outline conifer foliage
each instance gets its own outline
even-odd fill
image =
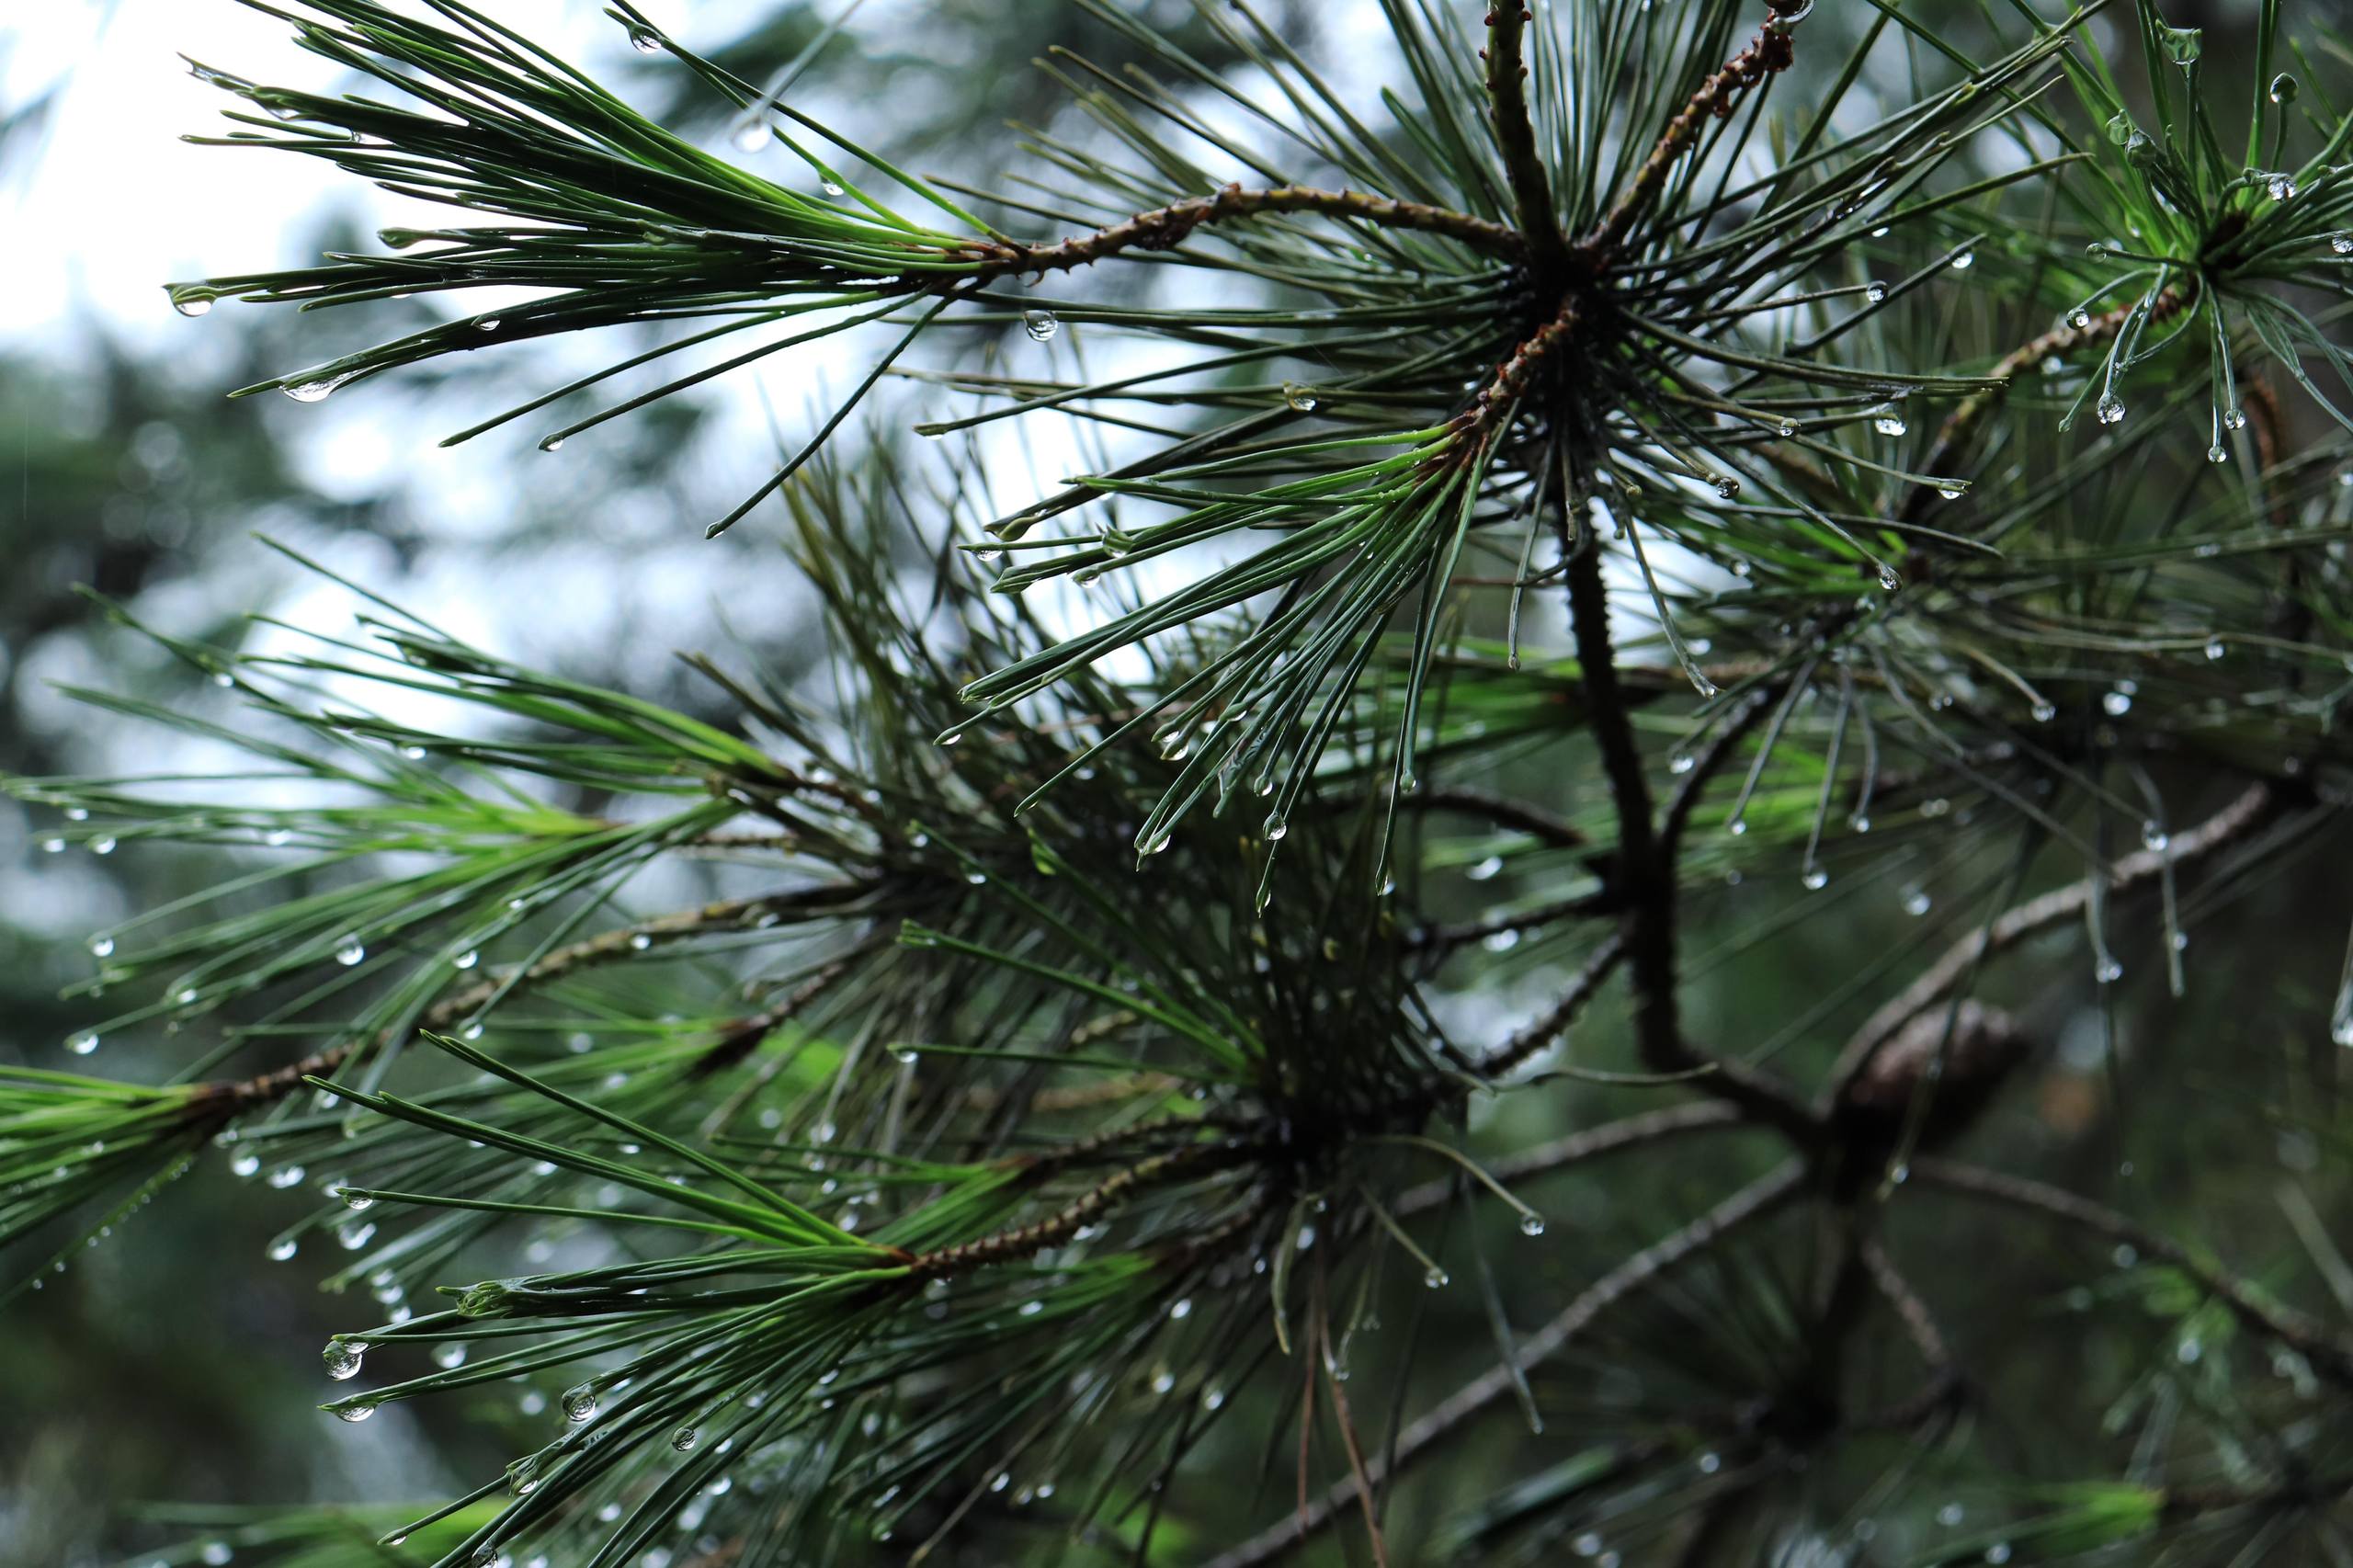
[[[521,1380],[551,1399],[536,1445],[438,1504],[213,1517],[161,1561],[413,1564],[1363,1561],[2328,1562],[2353,1557],[2353,1278],[2301,1188],[2270,1231],[2178,1234],[2023,1168],[2058,994],[2105,1020],[2107,1114],[2123,1114],[2118,1019],[2200,983],[2188,933],[2332,841],[2343,801],[2353,374],[2339,342],[2353,277],[2353,123],[2343,42],[2290,36],[2273,0],[2225,51],[2143,0],[1995,1],[1941,31],[1908,6],[1692,0],[1379,1],[1388,83],[1358,95],[1244,2],[1201,6],[1212,62],[1112,5],[1080,2],[1150,67],[1050,60],[1077,111],[991,189],[904,169],[615,5],[630,41],[729,106],[715,152],[459,0],[250,0],[358,81],[335,97],[195,66],[232,98],[219,145],[315,157],[446,214],[315,267],[171,284],[184,313],[229,300],[347,312],[401,295],[445,302],[441,323],[242,390],[363,398],[375,377],[563,333],[620,346],[610,363],[451,435],[558,444],[702,383],[837,338],[858,374],[709,533],[818,591],[832,653],[821,695],[720,651],[692,658],[727,723],[515,665],[350,582],[356,631],[279,629],[247,651],[153,639],[223,688],[218,712],[80,698],[248,760],[223,776],[14,780],[64,846],[208,845],[236,876],[96,937],[93,1024],[68,1050],[169,1029],[184,1068],[165,1084],[0,1068],[0,1290],[26,1290],[199,1158],[319,1199],[271,1251],[328,1267],[351,1318],[323,1356],[339,1418]],[[1853,898],[1885,929],[1827,994],[1723,1028],[1726,967],[1795,946]],[[1936,1238],[1969,1227],[2051,1312],[1960,1288]],[[2097,1342],[2064,1417],[2004,1401]],[[1086,466],[1032,494],[1012,455],[1036,428]],[[2292,1026],[2353,1045],[2353,968]],[[1547,1192],[1614,1194],[1617,1221],[1546,1220]],[[2267,1081],[2252,1120],[2325,1103]]]

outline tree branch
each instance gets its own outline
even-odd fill
[[[1532,14],[1520,0],[1494,0],[1486,17],[1487,43],[1483,52],[1491,115],[1517,214],[1518,226],[1541,289],[1564,274],[1569,258],[1544,164],[1538,149],[1526,96],[1525,28]]]
[[[1958,940],[1907,988],[1875,1012],[1847,1042],[1833,1072],[1824,1104],[1834,1102],[1883,1045],[1907,1023],[1945,998],[1970,973],[1982,956],[2005,950],[2037,932],[2080,915],[2092,897],[2099,873],[2023,903]],[[2207,821],[2172,837],[2164,850],[2138,850],[2115,861],[2106,878],[2111,892],[2125,892],[2154,879],[2169,863],[2176,869],[2192,863],[2245,835],[2268,818],[2275,801],[2268,784],[2257,782]]]
[[[1540,1176],[1601,1155],[1691,1133],[1746,1124],[1738,1108],[1724,1102],[1711,1100],[1679,1105],[1633,1116],[1563,1137],[1484,1166],[1486,1174],[1504,1185]],[[1427,1211],[1445,1202],[1457,1188],[1457,1179],[1449,1176],[1405,1189],[1392,1205],[1392,1211],[1400,1218]]]
[[[1401,1431],[1388,1456],[1368,1465],[1371,1483],[1383,1484],[1440,1444],[1450,1433],[1490,1406],[1507,1398],[1525,1373],[1562,1351],[1608,1309],[1737,1229],[1778,1210],[1805,1186],[1803,1165],[1793,1161],[1747,1186],[1675,1233],[1631,1256],[1582,1292],[1540,1331],[1522,1341],[1511,1358],[1461,1388]],[[1207,1568],[1257,1568],[1279,1559],[1333,1523],[1357,1499],[1357,1480],[1351,1476],[1333,1485],[1309,1507],[1212,1560]]]
[[[2353,1346],[2332,1335],[2322,1324],[2291,1308],[2269,1301],[2221,1265],[2161,1233],[2147,1230],[2125,1215],[2049,1184],[1936,1157],[1913,1160],[1910,1179],[1958,1193],[1985,1199],[2048,1215],[2175,1265],[2215,1294],[2245,1326],[2289,1344],[2334,1381],[2353,1387]]]

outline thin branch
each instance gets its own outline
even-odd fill
[[[1624,903],[1623,929],[1636,1001],[1635,1025],[1639,1050],[1646,1066],[1658,1074],[1712,1069],[1701,1085],[1801,1140],[1811,1140],[1819,1123],[1816,1114],[1785,1086],[1743,1063],[1713,1058],[1684,1039],[1679,1021],[1675,930],[1676,876],[1654,826],[1650,790],[1616,665],[1608,621],[1608,604],[1597,542],[1589,530],[1571,552],[1567,574],[1574,636],[1593,730],[1620,825],[1617,890]]]
[[[1710,1100],[1676,1106],[1633,1116],[1563,1137],[1486,1165],[1486,1174],[1502,1185],[1531,1179],[1605,1154],[1688,1134],[1747,1124],[1739,1108],[1725,1102]],[[1402,1218],[1429,1210],[1449,1200],[1456,1187],[1456,1177],[1431,1181],[1405,1190],[1392,1204],[1392,1212]]]
[[[2038,932],[2080,915],[2093,896],[2099,874],[2024,902],[1957,941],[1907,988],[1875,1012],[1847,1042],[1832,1074],[1825,1102],[1836,1100],[1878,1051],[1907,1023],[1947,997],[1966,977],[1982,956],[2003,951]],[[2268,819],[2275,800],[2269,785],[2257,782],[2207,821],[2172,837],[2164,850],[2140,850],[2116,860],[2105,879],[2109,892],[2125,892],[2154,880],[2169,864],[2177,870],[2245,835]]]
[[[1665,131],[1632,181],[1598,226],[1578,244],[1578,252],[1597,268],[1613,260],[1633,226],[1654,203],[1675,165],[1692,145],[1707,121],[1729,117],[1739,93],[1790,67],[1793,58],[1792,40],[1770,6],[1765,23],[1756,37],[1700,85]]]
[[[1746,1187],[1678,1231],[1631,1256],[1582,1292],[1541,1329],[1523,1341],[1510,1358],[1467,1383],[1399,1433],[1388,1457],[1367,1466],[1373,1484],[1382,1484],[1440,1445],[1457,1428],[1508,1396],[1527,1372],[1560,1352],[1612,1306],[1739,1228],[1777,1210],[1803,1188],[1807,1178],[1802,1164],[1792,1161]],[[1353,1476],[1333,1485],[1302,1514],[1285,1520],[1211,1561],[1208,1568],[1260,1568],[1281,1558],[1332,1524],[1357,1498],[1357,1483]]]
[[[1580,849],[1591,846],[1588,836],[1572,824],[1535,805],[1491,791],[1466,786],[1429,788],[1400,801],[1400,805],[1418,812],[1454,811],[1485,819],[1500,826],[1515,829],[1557,848]]]
[[[1532,13],[1518,0],[1494,0],[1486,17],[1487,43],[1483,52],[1492,121],[1529,257],[1540,279],[1552,280],[1563,277],[1570,256],[1562,233],[1545,165],[1538,150],[1526,94],[1525,32]]]
[[[1432,233],[1453,238],[1487,254],[1516,258],[1525,249],[1519,235],[1509,227],[1465,213],[1360,193],[1292,186],[1249,189],[1232,183],[1211,196],[1193,199],[1139,213],[1112,225],[1048,245],[1029,245],[1006,240],[974,241],[967,249],[983,262],[976,273],[947,276],[926,272],[912,273],[900,281],[906,291],[941,291],[1017,273],[1070,270],[1130,250],[1165,251],[1182,244],[1199,226],[1268,214],[1308,213],[1361,222],[1381,227]]]
[[[1546,1014],[1519,1031],[1492,1053],[1474,1063],[1473,1072],[1490,1079],[1508,1074],[1559,1037],[1621,960],[1627,947],[1621,931],[1609,937],[1588,959],[1559,1002]]]
[[[2296,1310],[2270,1301],[2214,1259],[2143,1226],[2127,1216],[2052,1185],[1940,1158],[1922,1158],[1911,1163],[1911,1180],[2041,1213],[2133,1247],[2139,1254],[2174,1264],[2216,1295],[2245,1326],[2280,1340],[2304,1356],[2317,1369],[2341,1384],[2353,1385],[2353,1346],[2331,1335],[2322,1324]]]

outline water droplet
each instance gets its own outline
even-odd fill
[[[2102,985],[2113,983],[2122,977],[2123,971],[2120,962],[2111,956],[2104,956],[2097,962],[2095,969],[2095,980]]]
[[[1882,281],[1874,279],[1867,283],[1865,290],[1866,297],[1870,303],[1876,305],[1885,301],[1889,294],[1888,285]]]
[[[214,1540],[206,1543],[199,1551],[200,1561],[210,1568],[221,1568],[231,1562],[233,1555],[233,1550],[225,1541]]]
[[[1734,817],[1726,825],[1726,832],[1733,836],[1744,835],[1747,830],[1747,824],[1744,817]]]
[[[339,1197],[348,1210],[355,1212],[364,1211],[373,1206],[375,1199],[362,1192],[347,1187],[338,1186],[335,1190],[335,1196]]]
[[[473,324],[477,330],[486,333],[495,332],[501,324],[501,318],[491,316],[479,318]]]
[[[2079,307],[2070,312],[2066,324],[2072,328],[2079,331],[2089,327],[2092,319],[2088,311]]]
[[[2152,852],[2162,853],[2169,846],[2169,835],[2160,824],[2153,819],[2144,822],[2141,828],[2141,840],[2144,847]]]
[[[1908,423],[1899,415],[1889,413],[1875,416],[1872,422],[1874,429],[1880,434],[1890,437],[1901,437],[1908,432]]]
[[[207,314],[212,307],[214,296],[209,290],[188,286],[166,285],[167,292],[174,309],[184,316],[194,318]]]
[[[2056,706],[2046,699],[2038,699],[2032,705],[2029,712],[2035,722],[2049,722],[2056,716],[2057,710]]]
[[[1867,834],[1870,832],[1872,824],[1871,820],[1868,815],[1858,813],[1849,818],[1849,825],[1852,831],[1858,834]]]
[[[297,402],[310,403],[324,401],[347,377],[328,377],[280,384],[280,389],[286,395]]]
[[[93,855],[103,857],[111,854],[117,846],[117,839],[110,835],[98,837],[90,841],[88,846]]]
[[[1278,810],[1268,813],[1262,825],[1263,836],[1271,842],[1279,841],[1286,837],[1289,830],[1286,817]]]
[[[456,970],[464,971],[473,969],[479,961],[479,952],[475,949],[469,949],[454,957],[452,963]]]
[[[827,198],[839,198],[845,194],[845,188],[840,183],[829,178],[821,182],[821,190]]]
[[[1189,1315],[1192,1310],[1192,1303],[1188,1298],[1180,1298],[1168,1308],[1168,1316],[1173,1320],[1182,1320]]]
[[[335,1233],[338,1243],[345,1250],[355,1251],[365,1247],[376,1233],[376,1227],[371,1221],[355,1221],[338,1226]]]
[[[1670,755],[1667,765],[1670,774],[1679,777],[1690,773],[1696,766],[1696,757],[1688,752],[1678,751]]]
[[[1450,1276],[1441,1267],[1432,1264],[1426,1271],[1423,1279],[1426,1288],[1432,1290],[1442,1289],[1450,1283]]]
[[[1712,482],[1712,487],[1721,499],[1728,501],[1735,499],[1740,493],[1741,486],[1737,479],[1729,475],[1716,475]]]
[[[328,1376],[336,1381],[349,1380],[361,1369],[364,1353],[368,1346],[364,1342],[338,1338],[329,1340],[321,1355]]]
[[[1902,906],[1906,914],[1915,918],[1925,916],[1932,907],[1932,897],[1925,889],[1914,888],[1903,895]]]
[[[1829,879],[1826,870],[1817,865],[1806,869],[1802,875],[1802,884],[1807,891],[1819,891],[1825,887]]]
[[[543,452],[552,453],[561,449],[565,439],[563,436],[551,434],[540,441],[538,449]]]
[[[1958,485],[1940,485],[1938,492],[1941,499],[1951,501],[1959,499],[1965,492],[1965,486]]]
[[[641,931],[634,933],[630,937],[628,945],[631,950],[642,952],[649,949],[653,945],[653,937],[648,933]]]
[[[1522,1215],[1518,1227],[1523,1235],[1530,1238],[1540,1237],[1546,1231],[1546,1222],[1543,1216],[1532,1212]]]
[[[597,1393],[593,1384],[584,1383],[565,1392],[562,1397],[562,1408],[566,1421],[573,1424],[581,1424],[592,1419],[597,1413],[598,1404]]]
[[[771,140],[770,129],[765,119],[751,119],[737,128],[731,139],[733,146],[743,153],[756,153],[768,145]]]
[[[1023,319],[1026,333],[1034,341],[1044,343],[1051,340],[1056,335],[1060,326],[1059,319],[1051,311],[1043,309],[1031,309],[1025,312]]]
[[[1952,257],[1949,266],[1956,270],[1965,270],[1972,267],[1975,259],[1973,249],[1963,249]]]
[[[699,1432],[691,1425],[679,1426],[673,1434],[670,1442],[674,1450],[684,1452],[693,1449],[699,1441]]]
[[[249,1180],[259,1173],[261,1163],[258,1155],[249,1151],[242,1151],[232,1157],[229,1166],[233,1176]]]
[[[445,1369],[453,1369],[462,1365],[467,1358],[468,1351],[466,1345],[451,1342],[436,1346],[430,1355],[436,1365]]]
[[[335,959],[338,965],[348,968],[357,966],[365,960],[366,954],[365,947],[357,937],[347,937],[335,950]]]
[[[1713,1474],[1720,1471],[1722,1464],[1721,1457],[1713,1451],[1707,1451],[1699,1455],[1696,1462],[1699,1470],[1704,1474]]]
[[[1604,1550],[1604,1540],[1598,1532],[1587,1530],[1575,1537],[1571,1543],[1573,1551],[1581,1557],[1595,1558]]]
[[[2353,233],[2340,233],[2331,236],[2330,246],[2333,253],[2338,256],[2353,256]]]
[[[1318,406],[1318,397],[1313,390],[1299,383],[1287,381],[1283,384],[1282,394],[1286,404],[1295,412],[1313,412]]]
[[[66,839],[59,836],[51,836],[41,840],[40,846],[42,852],[50,854],[62,854],[67,846]]]
[[[2247,416],[2243,409],[2234,407],[2225,411],[2222,416],[2224,427],[2234,432],[2243,429],[2247,422]]]
[[[662,51],[665,47],[664,40],[656,30],[640,24],[632,24],[629,26],[628,38],[631,48],[642,54],[654,54]]]
[[[97,1050],[100,1042],[99,1037],[95,1031],[84,1030],[69,1036],[65,1042],[65,1047],[70,1052],[78,1056],[87,1056]]]
[[[2101,699],[2102,710],[2110,717],[2121,717],[2130,711],[2132,706],[2132,695],[2120,687],[2105,693]]]
[[[2012,1550],[2008,1543],[1997,1541],[1989,1545],[1983,1555],[1987,1563],[1995,1565],[2006,1564],[2011,1560]]]
[[[2300,87],[2297,78],[2290,74],[2282,73],[2274,76],[2268,85],[2268,94],[2270,102],[2276,105],[2284,105],[2293,102],[2299,95]]]
[[[986,884],[989,879],[985,871],[976,869],[967,870],[963,878],[969,885],[979,886]],[[1165,833],[1154,844],[1145,846],[1145,853],[1154,853],[1166,848],[1168,840]]]
[[[1937,1523],[1946,1528],[1953,1528],[1961,1523],[1965,1516],[1963,1506],[1957,1502],[1949,1502],[1939,1507],[1935,1516]]]
[[[2286,202],[2297,196],[2298,188],[2292,176],[2285,172],[2275,172],[2266,176],[2266,191],[2270,199],[2275,202]]]
[[[290,1235],[281,1235],[267,1244],[267,1255],[270,1260],[279,1262],[289,1261],[296,1256],[298,1242]]]
[[[1896,591],[1903,585],[1899,573],[1891,565],[1881,563],[1878,573],[1878,582],[1882,590],[1892,593]]]
[[[285,1190],[299,1185],[306,1173],[301,1165],[289,1164],[271,1171],[266,1178],[267,1185],[275,1189]]]

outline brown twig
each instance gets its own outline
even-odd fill
[[[1588,722],[1601,756],[1619,826],[1618,868],[1613,882],[1624,907],[1622,928],[1634,994],[1637,1044],[1645,1065],[1656,1074],[1708,1070],[1701,1086],[1802,1140],[1813,1139],[1819,1118],[1796,1094],[1745,1063],[1715,1058],[1688,1042],[1680,1028],[1676,955],[1676,879],[1673,862],[1653,824],[1652,795],[1616,666],[1598,542],[1589,533],[1572,548],[1567,575],[1574,644],[1587,699]]]
[[[1118,1172],[1044,1220],[915,1256],[910,1265],[910,1276],[921,1279],[943,1277],[1028,1256],[1068,1240],[1077,1231],[1146,1188],[1173,1177],[1233,1164],[1255,1152],[1256,1144],[1233,1141],[1215,1142],[1197,1142],[1148,1158]]]
[[[1655,200],[1675,165],[1692,145],[1704,123],[1729,117],[1740,93],[1789,68],[1793,59],[1792,39],[1768,6],[1767,21],[1755,39],[1701,84],[1655,143],[1633,180],[1596,229],[1578,244],[1578,251],[1597,270],[1614,258],[1634,225]]]
[[[1907,1023],[1947,997],[1984,956],[2006,950],[2037,932],[2081,915],[2096,892],[2097,874],[2023,903],[1958,940],[1907,988],[1875,1012],[1847,1042],[1832,1074],[1824,1103],[1833,1103],[1870,1063],[1872,1056]],[[2154,880],[2170,864],[2176,869],[2212,853],[2249,833],[2268,818],[2275,800],[2269,785],[2258,782],[2198,826],[2173,835],[2164,850],[2140,850],[2118,859],[2105,876],[2109,892],[2124,892]]]
[[[977,271],[944,277],[930,273],[911,274],[899,281],[905,292],[931,292],[1018,273],[1070,270],[1131,250],[1156,252],[1174,249],[1201,226],[1262,215],[1306,213],[1360,222],[1385,228],[1431,233],[1452,238],[1490,255],[1517,258],[1526,248],[1517,231],[1489,220],[1431,206],[1355,192],[1291,186],[1248,189],[1232,183],[1215,193],[1138,213],[1115,224],[1050,244],[1030,245],[1006,239],[972,242],[965,250],[983,263]]]
[[[1505,1186],[1540,1176],[1608,1153],[1692,1133],[1745,1125],[1747,1120],[1738,1108],[1721,1101],[1706,1100],[1662,1108],[1582,1131],[1487,1165],[1485,1173]],[[1400,1219],[1425,1212],[1446,1202],[1458,1187],[1456,1178],[1439,1178],[1405,1190],[1392,1203],[1392,1211]]]
[[[2294,1348],[2334,1381],[2353,1387],[2353,1347],[2302,1312],[2268,1300],[2214,1259],[2141,1225],[2127,1216],[2050,1184],[1937,1157],[1913,1161],[1910,1179],[1947,1190],[2001,1202],[2058,1219],[2177,1267],[2211,1291],[2248,1328],[2273,1336]]]
[[[1547,1014],[1528,1025],[1493,1052],[1475,1062],[1472,1070],[1483,1077],[1494,1078],[1510,1073],[1561,1035],[1615,969],[1626,952],[1623,932],[1613,934],[1591,954],[1559,1002]]]
[[[1435,1449],[1458,1427],[1508,1396],[1526,1372],[1557,1354],[1592,1324],[1605,1311],[1737,1229],[1779,1209],[1803,1187],[1806,1178],[1803,1165],[1793,1161],[1746,1187],[1670,1235],[1626,1259],[1582,1292],[1540,1330],[1522,1341],[1510,1358],[1461,1388],[1399,1432],[1387,1457],[1367,1466],[1372,1485],[1382,1485]],[[1332,1524],[1358,1497],[1353,1476],[1333,1485],[1301,1516],[1289,1518],[1212,1560],[1208,1568],[1257,1568],[1279,1559]]]
[[[1514,203],[1518,223],[1540,289],[1554,285],[1565,276],[1569,255],[1553,200],[1545,164],[1538,150],[1526,94],[1525,30],[1531,15],[1520,0],[1495,0],[1485,17],[1488,42],[1482,51],[1492,121]]]

